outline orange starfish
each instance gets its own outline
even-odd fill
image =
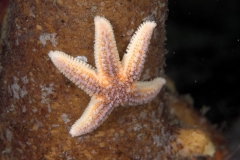
[[[91,96],[91,100],[83,114],[73,125],[70,130],[70,134],[74,137],[89,133],[101,125],[112,111],[116,107],[120,105],[137,105],[149,102],[151,100],[158,94],[165,83],[165,79],[161,78],[155,78],[154,80],[146,82],[138,81],[142,71],[145,60],[146,54],[153,30],[156,26],[156,22],[144,22],[138,29],[132,38],[127,50],[127,52],[124,56],[122,61],[120,61],[112,27],[108,20],[97,15],[94,20],[95,22],[95,44],[94,48],[95,52],[94,55],[95,57],[96,69],[85,62],[59,51],[50,51],[49,56],[57,68],[68,78],[80,88]]]

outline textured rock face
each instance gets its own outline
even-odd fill
[[[109,19],[113,26],[118,49],[120,54],[120,58],[122,58],[131,37],[138,26],[145,20],[155,20],[158,25],[153,35],[142,76],[142,79],[148,80],[160,75],[164,61],[163,56],[165,52],[162,44],[165,39],[164,24],[166,12],[166,1],[105,1],[44,1],[12,2],[10,5],[10,13],[8,19],[8,27],[5,47],[2,59],[3,69],[1,79],[1,86],[3,89],[1,92],[1,119],[4,123],[1,124],[1,131],[3,135],[1,149],[6,157],[17,157],[38,159],[42,157],[47,159],[72,158],[84,159],[93,157],[108,158],[112,159],[121,157],[134,158],[142,158],[162,156],[166,153],[163,149],[164,142],[161,136],[161,132],[166,134],[165,142],[170,136],[161,121],[164,104],[163,95],[159,95],[157,99],[146,105],[129,107],[117,107],[103,125],[95,131],[87,135],[79,137],[72,138],[69,133],[69,127],[79,118],[89,102],[90,97],[64,77],[53,65],[48,56],[49,50],[58,50],[66,52],[74,57],[78,56],[82,56],[86,57],[89,63],[94,66],[93,48],[94,32],[94,23],[93,19],[95,15],[100,15]],[[131,6],[136,6],[135,10]]]
[[[110,20],[113,26],[120,58],[122,58],[131,37],[138,26],[145,20],[155,20],[157,24],[149,48],[141,80],[147,80],[161,76],[164,63],[163,57],[166,52],[164,48],[165,34],[164,26],[166,17],[167,5],[167,0],[154,0],[110,1],[100,1],[96,0],[82,1],[65,1],[61,0],[47,1],[17,1],[11,2],[7,21],[8,25],[1,52],[1,65],[2,69],[0,79],[0,97],[1,101],[0,108],[0,148],[2,152],[2,159],[46,159],[93,159],[97,157],[103,159],[176,159],[178,152],[172,145],[177,136],[176,118],[171,116],[166,101],[167,94],[163,91],[152,101],[146,105],[116,108],[105,122],[96,130],[84,136],[72,138],[68,132],[70,127],[83,112],[89,102],[90,97],[64,77],[53,65],[48,57],[48,51],[53,50],[63,51],[73,56],[83,56],[90,64],[94,66],[93,50],[94,30],[93,16],[98,15],[103,16]]]

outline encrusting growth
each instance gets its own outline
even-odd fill
[[[124,56],[122,61],[120,61],[112,27],[108,20],[99,16],[95,16],[95,38],[94,53],[96,69],[85,62],[59,51],[50,51],[49,56],[57,68],[68,78],[80,88],[86,92],[91,98],[90,102],[82,115],[73,125],[70,130],[70,134],[73,136],[80,136],[91,132],[103,123],[114,108],[120,105],[138,105],[146,103],[153,99],[158,94],[165,83],[165,79],[159,77],[147,82],[137,81],[141,74],[145,60],[146,54],[153,30],[157,23],[148,21],[143,23],[136,32],[127,48],[127,52]]]

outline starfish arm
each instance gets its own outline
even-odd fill
[[[137,105],[146,103],[153,99],[160,91],[162,87],[166,82],[165,79],[161,78],[155,78],[154,80],[145,82],[139,81],[138,81],[134,83],[135,92],[132,93],[134,93],[130,100],[131,105]]]
[[[122,62],[123,67],[124,71],[124,76],[128,78],[132,82],[136,81],[139,77],[142,71],[144,64],[146,56],[146,54],[153,30],[156,26],[156,23],[154,22],[146,21],[148,22],[144,22],[138,29],[133,36],[127,48],[127,52],[124,56]]]
[[[94,52],[96,66],[97,70],[97,74],[100,76],[109,77],[115,77],[119,72],[121,68],[121,64],[119,58],[118,50],[117,49],[114,35],[112,27],[109,21],[106,19],[102,17],[98,16],[96,16],[94,20],[95,20],[95,46],[94,44],[95,54]]]
[[[62,52],[58,51],[50,51],[49,53],[49,57],[50,57],[54,64],[63,74],[80,88],[90,95],[90,96],[99,92],[100,88],[101,88],[99,82],[98,77],[94,68],[85,62],[70,56]]]
[[[103,100],[93,96],[88,106],[85,110],[81,117],[73,124],[71,128],[69,133],[73,136],[72,137],[76,136],[80,136],[88,133],[94,130],[102,124],[107,118],[114,108],[112,104],[110,103],[107,105],[105,104]]]

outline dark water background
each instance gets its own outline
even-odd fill
[[[198,111],[204,106],[210,107],[210,110],[206,113],[206,117],[222,131],[223,131],[229,145],[232,150],[236,149],[240,142],[240,69],[240,0],[169,0],[169,13],[166,25],[167,37],[166,47],[169,52],[166,57],[166,64],[165,73],[175,82],[177,89],[180,94],[190,94],[194,100],[194,105]],[[238,148],[236,153],[240,153]]]

